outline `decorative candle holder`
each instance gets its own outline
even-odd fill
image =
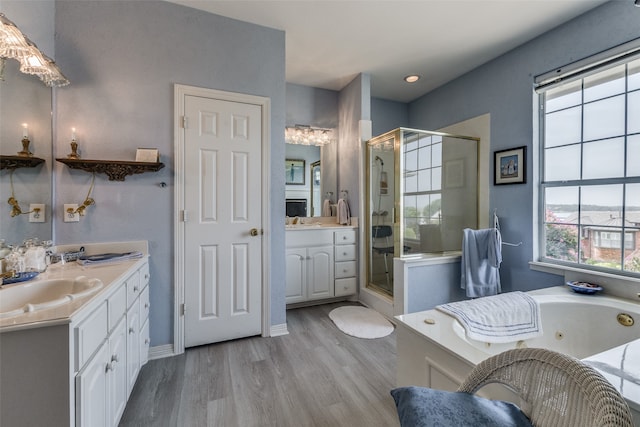
[[[78,145],[75,139],[72,139],[71,143],[70,144],[72,152],[66,156],[68,157],[66,158],[73,159],[80,159],[80,157],[78,153],[77,152]]]
[[[18,156],[25,157],[32,157],[33,155],[34,154],[29,151],[29,146],[30,142],[29,138],[25,136],[22,140],[22,147],[23,147],[22,151],[18,152]]]

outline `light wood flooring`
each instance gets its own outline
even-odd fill
[[[399,426],[395,406],[389,392],[395,386],[396,342],[395,332],[384,338],[370,340],[351,337],[338,330],[327,315],[332,309],[349,303],[335,303],[310,307],[287,310],[288,335],[270,338],[255,337],[187,349],[183,355],[148,362],[143,368],[132,393],[121,422],[120,427],[137,426],[214,426],[219,427],[250,426],[343,426],[356,427]]]

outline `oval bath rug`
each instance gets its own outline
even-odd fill
[[[343,306],[332,310],[329,314],[330,318],[341,331],[348,335],[360,338],[372,339],[384,337],[392,333],[394,329],[393,325],[383,316],[375,310],[360,306]]]

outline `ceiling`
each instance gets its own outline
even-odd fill
[[[286,82],[339,91],[361,72],[371,75],[371,93],[374,97],[403,102],[409,102],[457,77],[535,37],[607,1],[601,0],[290,0],[282,1],[260,0],[168,0],[176,3],[247,22],[286,31]],[[402,79],[408,74],[417,74],[422,77],[417,83],[409,84]]]

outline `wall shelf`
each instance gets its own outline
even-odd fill
[[[128,161],[106,160],[68,159],[70,158],[56,158],[57,161],[63,163],[72,169],[78,169],[88,172],[99,173],[103,173],[107,175],[110,181],[125,181],[126,176],[148,172],[156,172],[163,168],[164,164],[160,162],[144,162]]]
[[[0,155],[0,170],[7,169],[13,170],[15,169],[27,167],[34,167],[46,161],[42,158],[11,155]]]

